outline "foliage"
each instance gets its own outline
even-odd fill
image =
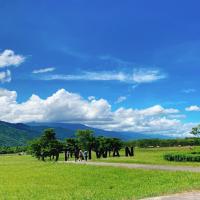
[[[86,130],[77,130],[76,134],[77,142],[78,147],[83,150],[89,150],[92,146],[93,148],[94,142],[94,132],[92,130],[88,130],[88,129]]]
[[[156,147],[168,147],[185,146],[199,146],[200,144],[200,138],[182,138],[178,139],[146,139],[130,141],[124,142],[124,145],[131,146],[136,146],[141,148]]]
[[[56,156],[56,160],[58,160],[59,154],[63,149],[63,144],[56,139],[54,130],[52,129],[45,129],[44,132],[44,134],[39,138],[33,141],[30,146],[30,150],[31,154],[35,156],[36,158],[44,160],[47,157],[51,157],[49,158]]]
[[[78,130],[76,133],[76,138],[74,139],[70,138],[66,140],[66,145],[69,150],[73,150],[74,152],[74,148],[77,147],[80,149],[89,151],[90,152],[92,150],[98,153],[101,152],[101,153],[106,152],[108,151],[110,156],[110,152],[115,150],[119,151],[122,147],[123,146],[123,142],[120,139],[116,138],[107,138],[103,136],[94,137],[94,132],[90,130]]]
[[[25,146],[21,146],[11,147],[5,146],[1,146],[0,149],[0,154],[11,154],[25,152],[27,151],[27,147]]]
[[[192,128],[192,131],[190,133],[195,136],[199,136],[200,134],[200,125],[197,126]]]
[[[185,162],[200,162],[200,156],[198,152],[194,152],[190,153],[174,153],[166,154],[164,155],[164,159],[170,161]]]
[[[9,125],[8,123],[4,122],[0,122],[0,146],[21,146],[26,145],[29,138],[27,132],[25,130],[21,130],[15,127]]]
[[[65,144],[66,149],[72,152],[76,151],[75,150],[75,148],[78,142],[77,141],[75,138],[68,138],[65,140],[66,146]]]

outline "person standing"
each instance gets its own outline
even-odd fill
[[[67,160],[69,160],[70,156],[70,152],[71,151],[67,150]]]
[[[83,154],[85,162],[86,161],[87,161],[88,156],[88,152],[85,150]]]
[[[83,153],[81,149],[79,152],[79,161],[82,161],[83,159]]]
[[[79,152],[78,148],[75,147],[74,152],[75,163],[77,161],[79,157]]]

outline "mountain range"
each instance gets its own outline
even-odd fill
[[[54,128],[58,139],[63,139],[75,136],[75,132],[79,129],[89,129],[94,131],[95,135],[96,136],[115,137],[119,138],[123,140],[147,139],[154,138],[162,138],[164,139],[169,138],[162,135],[156,135],[154,134],[150,135],[134,132],[124,132],[108,131],[100,129],[90,127],[82,124],[62,123],[30,123],[26,124],[22,123],[10,123],[2,121],[0,121],[0,146],[11,146],[26,145],[28,141],[38,137],[42,134],[43,130],[47,128]]]

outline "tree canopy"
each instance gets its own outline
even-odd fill
[[[200,125],[197,126],[192,128],[192,130],[193,131],[189,132],[195,136],[199,136],[200,134]]]
[[[41,159],[44,161],[46,157],[56,157],[56,161],[57,161],[59,157],[59,153],[62,152],[63,148],[63,144],[59,141],[56,138],[55,134],[54,129],[45,129],[43,135],[39,138],[35,140],[31,143],[30,148],[32,155],[33,155],[39,159]]]

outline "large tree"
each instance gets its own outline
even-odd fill
[[[77,141],[79,148],[83,150],[87,150],[89,153],[89,159],[91,159],[91,152],[94,145],[95,138],[94,137],[94,132],[92,130],[88,130],[88,129],[86,130],[77,130],[76,135]]]
[[[200,134],[200,125],[197,126],[192,128],[192,131],[190,133],[195,136],[199,136]]]
[[[30,148],[32,155],[33,155],[39,159],[41,159],[44,161],[46,157],[56,157],[56,161],[57,161],[59,157],[59,153],[62,152],[63,148],[63,144],[59,141],[56,138],[56,134],[54,130],[55,129],[45,129],[43,135],[39,138],[35,140],[31,143]]]
[[[76,135],[78,144],[80,148],[84,150],[88,150],[92,144],[94,139],[94,132],[91,130],[77,130]]]

